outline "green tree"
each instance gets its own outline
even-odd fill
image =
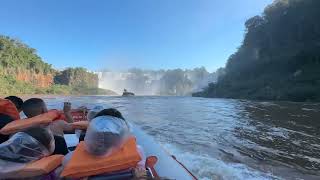
[[[211,84],[201,92],[194,94],[196,96],[236,98],[280,100],[307,101],[319,101],[320,99],[320,31],[320,10],[320,1],[316,0],[275,0],[272,4],[265,8],[264,13],[260,16],[256,16],[247,20],[245,24],[246,30],[243,43],[239,48],[237,52],[230,56],[227,62],[224,75],[220,77],[217,84]]]

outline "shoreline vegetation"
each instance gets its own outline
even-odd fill
[[[46,95],[50,94],[57,95],[116,95],[118,94],[110,90],[102,89],[98,87],[98,75],[79,67],[75,68],[67,68],[61,71],[54,69],[51,65],[46,63],[36,54],[36,50],[18,40],[5,36],[0,36],[0,95],[30,95],[39,94]]]
[[[218,79],[217,83],[212,83],[199,92],[193,93],[193,96],[199,97],[243,99],[289,101],[304,102],[309,101],[316,102],[320,102],[320,21],[319,0],[276,0],[266,8],[261,16],[255,16],[246,21],[245,26],[246,28],[243,42],[236,52],[230,56],[224,69],[224,73]]]

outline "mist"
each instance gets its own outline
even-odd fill
[[[181,95],[179,96],[189,95],[193,92],[199,91],[210,83],[212,82],[216,82],[218,77],[216,72],[210,73],[203,67],[199,68],[189,69],[181,70],[183,69],[163,70],[145,70],[137,68],[130,69],[126,70],[112,71],[106,70],[98,72],[99,80],[99,87],[104,89],[108,89],[116,92],[121,95],[124,89],[125,89],[138,95]]]

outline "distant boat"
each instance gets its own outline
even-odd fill
[[[131,92],[128,92],[125,88],[122,95],[123,96],[135,96],[135,94]]]

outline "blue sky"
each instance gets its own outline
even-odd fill
[[[243,39],[244,31],[244,22],[252,16],[261,14],[265,6],[270,4],[273,0],[2,0],[0,8],[0,34],[7,35],[21,40],[37,50],[38,54],[47,62],[58,68],[81,66],[93,70],[98,70],[102,68],[113,69],[124,69],[134,67],[149,69],[193,68],[203,66],[212,71],[225,65],[227,59],[240,45]]]

